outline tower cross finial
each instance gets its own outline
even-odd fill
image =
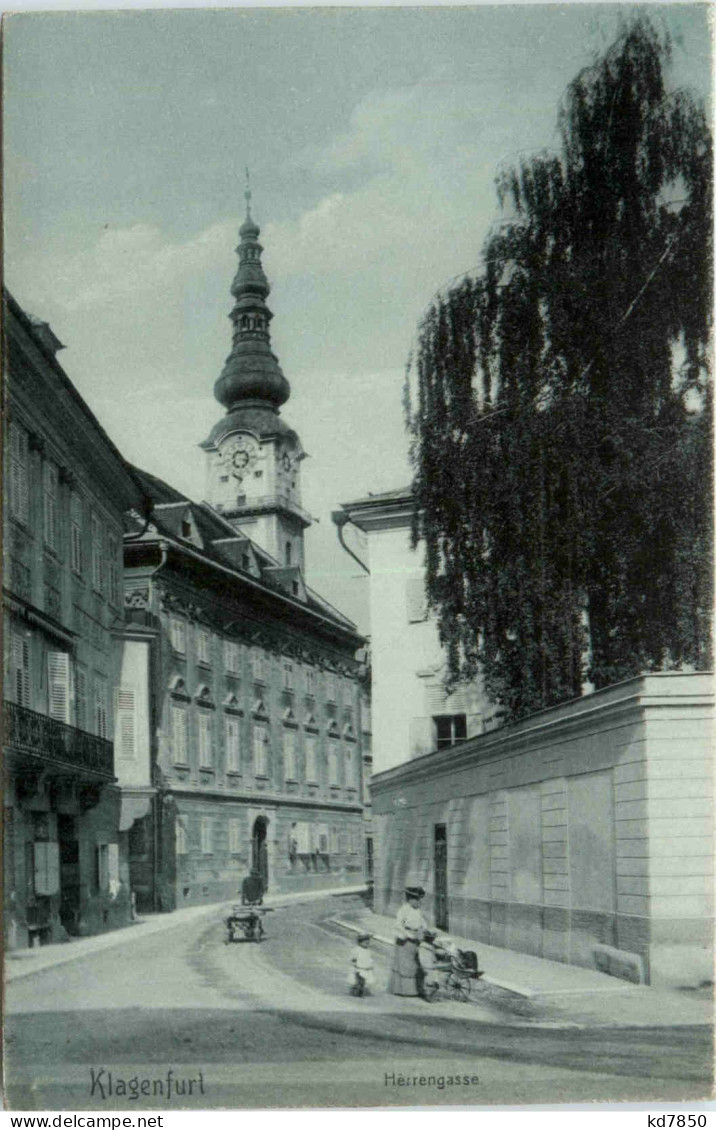
[[[249,169],[247,165],[245,168],[246,183],[246,187],[244,195],[246,202],[246,213],[247,219],[251,219],[251,210],[250,212],[252,193],[251,193]]]

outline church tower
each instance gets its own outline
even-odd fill
[[[226,409],[226,414],[215,426],[203,446],[207,461],[207,501],[233,525],[239,535],[244,533],[274,557],[282,569],[304,571],[304,531],[312,522],[300,504],[300,464],[305,456],[297,435],[281,418],[278,411],[290,396],[290,387],[271,349],[269,327],[272,314],[265,302],[271,290],[261,263],[260,229],[250,214],[251,192],[246,185],[246,218],[240,229],[239,265],[230,290],[235,300],[230,317],[232,324],[232,348],[213,390],[217,399]]]

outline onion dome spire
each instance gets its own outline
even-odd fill
[[[232,414],[243,408],[263,408],[275,413],[290,396],[290,387],[270,346],[269,322],[273,316],[265,301],[271,291],[261,263],[262,246],[258,239],[261,230],[251,215],[251,192],[247,168],[246,173],[246,218],[239,230],[240,241],[237,251],[240,263],[230,289],[235,301],[230,317],[233,327],[231,352],[214,387],[215,398]]]

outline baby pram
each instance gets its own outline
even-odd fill
[[[483,975],[483,971],[479,969],[477,955],[475,951],[459,949],[451,953],[445,952],[439,953],[439,963],[435,966],[436,970],[447,972],[447,976],[444,983],[444,989],[446,996],[454,1000],[461,1001],[469,1000],[473,983]],[[440,985],[436,982],[425,986],[424,994],[428,1000],[434,999]]]

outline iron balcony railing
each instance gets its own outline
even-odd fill
[[[99,774],[110,779],[114,779],[114,759],[112,742],[19,705],[5,701],[4,706],[4,734],[5,748],[18,750],[43,758],[64,763]]]

